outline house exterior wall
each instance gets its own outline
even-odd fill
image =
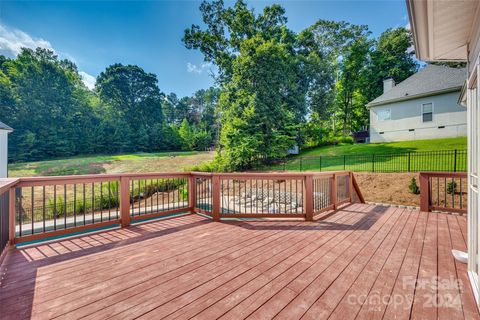
[[[7,173],[8,173],[7,169],[8,157],[8,131],[4,130],[0,130],[0,178],[4,178],[7,177]]]
[[[459,105],[458,102],[460,91],[446,93],[387,104],[370,108],[370,139],[371,143],[382,142],[414,140],[455,137],[467,135],[467,112],[466,108]],[[433,103],[433,119],[429,122],[422,122],[422,104]],[[379,111],[384,109],[390,109],[390,120],[379,121],[377,115]]]

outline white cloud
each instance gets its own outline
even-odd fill
[[[22,47],[34,49],[38,47],[44,48],[48,49],[53,50],[52,46],[49,41],[45,40],[41,38],[34,38],[22,31],[18,29],[10,27],[0,24],[0,54],[2,54],[10,57],[14,57],[20,53]]]
[[[409,21],[405,26],[405,27],[407,30],[411,30],[411,26]]]
[[[13,58],[17,56],[21,51],[21,48],[27,48],[34,49],[38,47],[49,49],[55,52],[63,59],[67,59],[75,63],[75,58],[66,52],[59,52],[54,50],[50,42],[41,38],[35,38],[23,31],[15,28],[0,24],[0,54]],[[79,73],[85,86],[90,89],[93,89],[96,81],[95,77],[81,70]]]
[[[83,71],[80,71],[79,73],[82,78],[82,80],[85,85],[88,89],[93,90],[95,85],[96,79],[95,77]]]
[[[196,65],[189,62],[187,64],[187,71],[190,73],[195,73],[200,74],[206,69],[210,68],[213,65],[209,62],[203,63],[199,66]]]

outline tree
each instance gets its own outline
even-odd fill
[[[200,50],[204,55],[205,60],[216,64],[219,72],[217,79],[222,88],[219,103],[219,112],[221,116],[220,148],[219,159],[227,169],[245,168],[264,158],[283,156],[299,135],[300,124],[304,121],[306,112],[305,97],[306,85],[303,80],[304,66],[296,50],[296,35],[286,27],[285,9],[277,5],[267,6],[261,14],[256,15],[249,9],[244,1],[237,1],[233,7],[225,8],[222,0],[210,2],[202,2],[200,9],[206,26],[204,30],[195,25],[185,31],[183,40],[187,48]]]
[[[338,107],[338,112],[342,122],[342,132],[344,137],[356,129],[354,125],[357,122],[362,122],[366,120],[364,110],[366,101],[362,94],[362,75],[366,67],[368,54],[372,44],[368,37],[369,34],[365,26],[350,26],[349,31],[349,43],[343,48],[342,57],[339,68],[340,74],[337,81],[335,105]]]
[[[193,132],[186,118],[185,117],[181,124],[179,129],[178,132],[183,142],[182,150],[192,150],[193,148],[193,141],[194,137]]]
[[[95,89],[102,101],[111,107],[111,111],[119,118],[123,120],[126,126],[122,129],[125,131],[126,146],[128,150],[135,150],[144,151],[149,148],[147,144],[152,141],[151,136],[153,131],[158,129],[158,124],[163,124],[163,116],[162,105],[163,97],[157,85],[157,79],[154,74],[146,73],[141,67],[130,65],[115,64],[110,66],[98,76]]]
[[[193,25],[188,29],[186,29],[182,40],[188,49],[199,49],[204,55],[205,61],[214,63],[218,68],[219,75],[217,80],[222,84],[227,82],[231,79],[233,72],[233,64],[240,49],[244,41],[256,37],[261,37],[265,40],[275,40],[281,43],[293,43],[295,37],[294,33],[287,29],[286,24],[287,20],[284,8],[278,5],[274,5],[265,7],[262,14],[255,15],[252,9],[248,9],[246,2],[241,0],[237,0],[233,7],[225,7],[223,0],[215,0],[211,2],[203,1],[200,6],[200,10],[202,14],[203,20],[206,27],[203,31],[199,25]]]
[[[297,90],[297,77],[295,65],[295,58],[285,45],[272,40],[266,41],[258,36],[243,43],[240,52],[233,65],[233,79],[221,94],[219,105],[222,112],[222,128],[220,142],[223,154],[223,162],[227,169],[247,168],[260,159],[284,156],[286,152],[295,142],[300,128],[295,109],[296,105],[291,102],[300,99],[297,95],[303,96]]]
[[[68,156],[84,152],[88,143],[87,127],[90,122],[90,114],[89,99],[91,95],[85,87],[82,82],[75,65],[68,60],[61,60],[50,50],[38,48],[36,50],[28,49],[22,49],[21,53],[14,59],[0,58],[0,102],[2,106],[0,113],[2,120],[16,129],[10,137],[10,158],[18,160],[34,160],[56,156]],[[81,139],[85,139],[83,144],[78,143]]]
[[[410,31],[402,27],[397,28],[388,29],[382,33],[377,41],[371,54],[371,57],[364,76],[363,85],[363,93],[367,101],[371,101],[383,93],[383,78],[392,77],[398,83],[404,80],[416,72],[418,68],[418,64],[414,61],[413,52],[408,52],[412,45],[412,36]]]

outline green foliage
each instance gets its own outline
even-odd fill
[[[216,158],[215,160],[204,162],[200,164],[186,168],[184,169],[187,171],[207,172],[218,172],[223,171],[221,168],[220,164]]]
[[[383,78],[389,76],[400,82],[416,71],[417,64],[407,50],[412,45],[411,32],[403,28],[388,29],[377,39],[373,39],[367,27],[343,22],[321,20],[297,34],[288,28],[285,9],[274,3],[257,13],[241,0],[227,7],[222,0],[202,1],[200,7],[203,23],[186,29],[182,40],[187,48],[199,50],[206,61],[214,65],[212,73],[219,88],[199,90],[189,97],[178,97],[175,93],[163,94],[158,86],[157,76],[135,65],[112,64],[98,76],[93,92],[85,87],[75,65],[67,60],[61,60],[51,51],[43,49],[25,49],[13,60],[0,55],[0,119],[16,129],[10,136],[10,159],[14,161],[28,161],[86,154],[115,154],[129,152],[151,152],[163,150],[203,150],[216,146],[219,151],[214,168],[224,170],[242,170],[269,159],[283,157],[294,144],[308,148],[334,143],[351,143],[350,135],[368,123],[367,103],[381,94]],[[80,171],[72,167],[63,171],[76,173]]]
[[[157,87],[157,77],[137,66],[117,64],[108,67],[98,76],[94,92],[89,90],[84,85],[75,65],[67,60],[61,60],[51,51],[39,48],[35,50],[25,49],[13,60],[0,55],[0,120],[15,128],[9,137],[9,156],[11,161],[31,161],[84,154],[114,154],[126,152],[139,152],[167,150],[180,150],[184,143],[177,130],[175,116],[181,114],[192,121],[190,125],[198,126],[198,137],[189,137],[188,144],[193,146],[187,150],[209,147],[214,143],[212,138],[217,130],[212,124],[216,121],[214,112],[218,96],[218,89],[199,90],[193,97],[186,97],[178,100],[173,93],[166,98]],[[64,173],[81,174],[74,168],[65,168]],[[170,114],[167,118],[168,107],[173,107],[173,120]],[[174,100],[176,105],[171,106],[170,100]]]
[[[415,194],[419,194],[420,193],[420,189],[418,185],[415,177],[412,177],[411,181],[409,185],[409,189],[411,193]]]
[[[452,181],[447,183],[447,194],[454,194],[456,192],[457,188],[457,183],[454,181]]]
[[[402,27],[385,30],[376,42],[374,50],[370,54],[370,58],[368,66],[364,73],[363,84],[363,94],[369,102],[379,96],[383,93],[383,78],[392,77],[398,83],[404,80],[417,71],[418,65],[414,60],[413,53],[408,50],[412,45],[412,36],[410,31]]]

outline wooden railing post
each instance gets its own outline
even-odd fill
[[[313,193],[313,176],[309,174],[307,174],[304,178],[304,202],[303,202],[305,206],[304,208],[305,218],[306,221],[313,221],[314,206]]]
[[[196,197],[196,177],[192,174],[191,174],[188,179],[188,202],[189,210],[191,213],[195,213]]]
[[[337,208],[337,184],[336,175],[334,172],[333,175],[331,182],[331,201],[333,205],[333,209],[336,210]]]
[[[351,172],[349,172],[349,183],[348,187],[349,197],[349,202],[352,203],[353,199],[353,173]]]
[[[128,177],[123,177],[123,175],[120,179],[120,211],[121,225],[122,227],[126,227],[130,225],[131,220],[130,215],[130,188],[129,184],[130,180]]]
[[[221,194],[220,189],[220,176],[217,174],[213,174],[212,177],[212,214],[212,220],[215,221],[220,221],[220,198]]]
[[[431,211],[430,210],[430,203],[429,180],[428,176],[426,174],[420,173],[419,177],[420,183],[420,211],[427,212]]]
[[[9,190],[9,242],[12,247],[15,243],[15,238],[16,230],[15,231],[16,224],[15,217],[16,203],[15,194],[16,188],[12,186]]]

